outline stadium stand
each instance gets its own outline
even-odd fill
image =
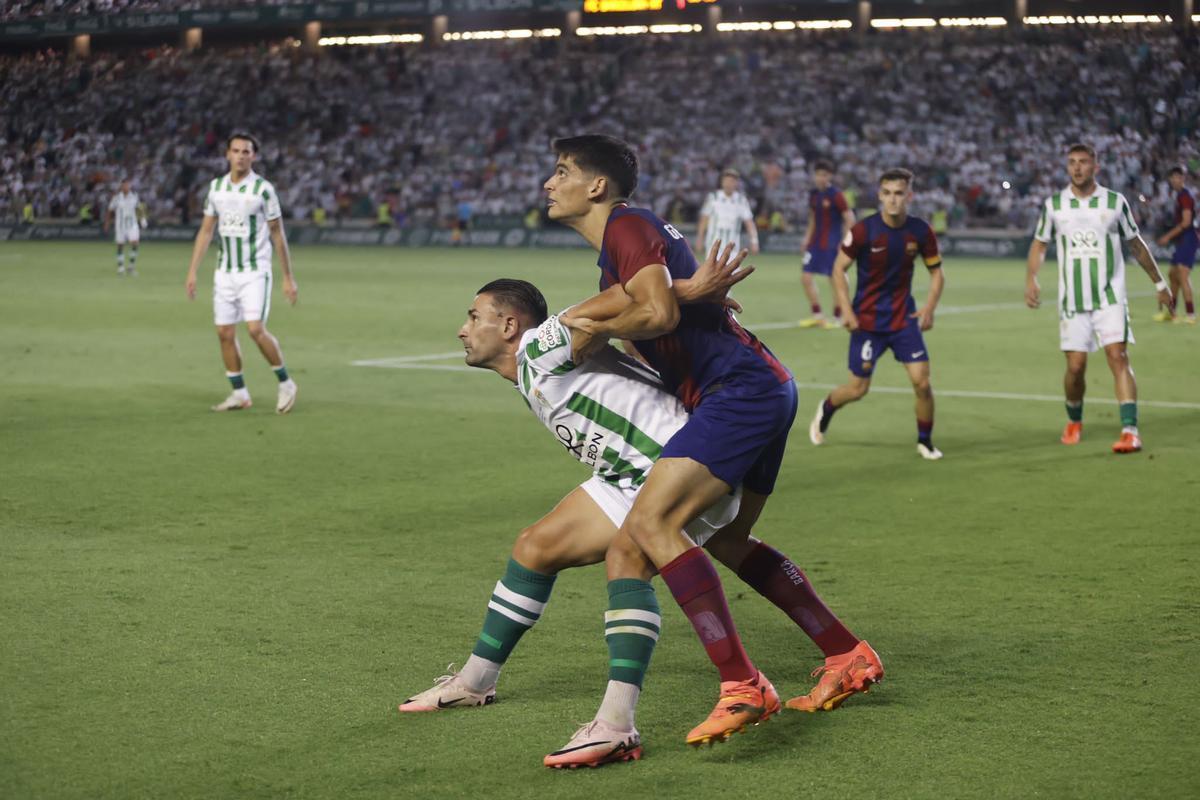
[[[947,212],[953,225],[1029,228],[1041,198],[1063,182],[1062,153],[1067,142],[1085,138],[1101,152],[1104,184],[1153,201],[1167,167],[1181,162],[1200,167],[1195,139],[1200,108],[1198,43],[1161,25],[1104,29],[903,31],[865,37],[832,32],[608,37],[449,43],[442,46],[328,47],[313,55],[289,42],[182,50],[173,47],[99,52],[86,61],[47,51],[0,57],[0,219],[15,220],[29,202],[39,217],[74,217],[82,203],[99,201],[123,175],[131,177],[155,220],[195,219],[206,183],[223,168],[222,139],[233,129],[251,130],[265,141],[261,171],[277,183],[288,216],[307,219],[318,206],[333,218],[374,218],[379,203],[389,199],[400,222],[434,222],[450,217],[464,198],[482,215],[520,215],[539,205],[552,137],[584,130],[612,132],[638,144],[644,171],[637,201],[672,219],[691,220],[722,166],[738,167],[761,218],[778,213],[794,227],[803,221],[810,162],[820,156],[834,160],[842,183],[868,204],[875,174],[884,166],[903,165],[917,171],[917,210]],[[70,12],[89,3],[21,3]]]

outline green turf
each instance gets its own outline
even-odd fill
[[[1200,410],[1199,329],[1151,325],[1149,283],[1134,269],[1134,362],[1143,399],[1192,405],[1141,408],[1146,453],[1121,459],[1107,452],[1118,426],[1107,367],[1093,361],[1084,443],[1068,450],[1056,442],[1065,417],[1060,401],[940,397],[935,439],[948,457],[935,465],[916,458],[910,394],[877,393],[837,416],[826,448],[811,448],[804,429],[822,390],[807,388],[777,494],[757,531],[803,566],[832,607],[882,654],[889,676],[877,690],[828,715],[787,714],[724,746],[693,753],[681,740],[715,700],[716,677],[685,620],[663,591],[664,629],[639,715],[646,760],[582,773],[546,772],[539,761],[593,714],[605,681],[603,569],[564,573],[541,623],[518,648],[501,682],[499,703],[487,709],[401,719],[394,705],[468,654],[515,534],[586,476],[493,373],[356,367],[350,361],[449,352],[474,289],[497,275],[532,278],[558,308],[591,292],[598,277],[589,252],[303,248],[295,251],[301,303],[289,309],[277,292],[272,322],[301,391],[292,416],[272,414],[274,378],[243,336],[254,409],[231,416],[206,411],[227,392],[211,323],[207,275],[195,304],[183,297],[186,246],[146,244],[137,280],[116,278],[110,245],[0,244],[0,798],[302,798],[1103,797],[1198,795],[1196,664]],[[989,308],[941,314],[930,337],[935,390],[1059,396],[1061,377],[1054,309],[1024,310],[1020,263],[949,259],[944,306]],[[750,652],[786,697],[808,691],[817,651],[781,614],[727,577],[732,606]],[[845,377],[846,334],[781,328],[762,335],[805,384],[834,384]],[[794,260],[760,256],[758,272],[738,291],[749,326],[798,318],[802,304]],[[876,385],[905,389],[904,371],[885,358]]]

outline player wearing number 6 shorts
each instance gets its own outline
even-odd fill
[[[252,402],[242,374],[242,359],[236,336],[236,324],[244,321],[250,335],[278,378],[277,413],[289,413],[297,396],[297,385],[289,378],[278,341],[266,328],[271,296],[273,250],[278,252],[283,275],[283,292],[293,306],[297,300],[297,287],[293,276],[278,196],[272,184],[251,170],[259,149],[257,140],[248,134],[234,133],[227,141],[226,157],[230,165],[230,172],[211,181],[205,203],[203,220],[195,242],[185,286],[189,299],[194,299],[197,269],[209,246],[215,229],[219,235],[220,247],[213,289],[214,320],[228,377],[233,389],[230,395],[211,410],[224,412],[249,408]]]
[[[1103,348],[1114,379],[1122,426],[1120,438],[1111,446],[1115,453],[1130,453],[1142,450],[1137,424],[1137,389],[1126,346],[1134,341],[1129,322],[1122,241],[1129,243],[1131,252],[1157,287],[1159,303],[1168,308],[1172,295],[1142,237],[1125,196],[1096,184],[1097,160],[1095,150],[1087,144],[1073,144],[1067,151],[1067,165],[1071,185],[1045,200],[1027,258],[1026,302],[1032,309],[1040,306],[1040,289],[1037,277],[1050,241],[1056,244],[1059,272],[1060,345],[1066,357],[1065,392],[1068,423],[1061,437],[1062,444],[1075,445],[1081,440],[1087,354]]]
[[[846,328],[850,329],[849,382],[835,388],[818,407],[809,427],[810,442],[821,445],[835,411],[866,396],[877,361],[890,349],[895,359],[905,366],[915,393],[918,436],[917,453],[927,460],[941,459],[943,455],[933,444],[934,400],[930,380],[929,356],[922,333],[933,327],[934,313],[944,286],[942,263],[936,237],[928,222],[908,215],[908,205],[912,197],[913,173],[900,167],[883,172],[879,180],[880,212],[855,224],[845,236],[833,270],[833,283]],[[919,254],[930,275],[930,289],[925,305],[917,309],[911,291],[915,259]],[[852,263],[857,263],[857,288],[851,303],[846,271]]]

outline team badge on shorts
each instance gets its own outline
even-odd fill
[[[873,366],[873,361],[862,361],[862,371],[867,372],[871,370]]]

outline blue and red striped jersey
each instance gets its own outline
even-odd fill
[[[717,303],[680,305],[680,321],[675,330],[654,339],[634,342],[639,352],[660,375],[668,391],[676,395],[689,411],[698,406],[706,392],[720,384],[736,381],[744,385],[759,382],[767,389],[792,379],[791,374],[763,343],[739,324],[728,310]],[[624,285],[646,266],[665,265],[672,279],[691,278],[698,266],[686,239],[674,228],[648,210],[619,205],[612,212],[606,225],[598,263],[601,270],[600,289],[605,290],[618,283]]]
[[[807,246],[815,249],[826,250],[837,246],[842,237],[843,218],[841,214],[849,208],[847,202],[841,190],[832,185],[824,190],[814,189],[810,191],[808,204],[815,223],[812,238]]]
[[[941,259],[935,234],[926,221],[910,216],[897,229],[887,225],[878,213],[857,222],[843,240],[842,251],[857,262],[857,285],[852,305],[860,327],[868,331],[896,331],[904,328],[910,316],[916,309],[911,290],[915,257],[920,254],[928,268],[940,267]]]
[[[1181,224],[1183,217],[1183,212],[1187,210],[1192,212],[1192,225],[1183,231],[1178,239],[1181,243],[1193,240],[1197,237],[1196,226],[1197,222],[1195,201],[1190,191],[1186,188],[1182,188],[1177,194],[1176,198],[1175,211],[1173,226]]]

